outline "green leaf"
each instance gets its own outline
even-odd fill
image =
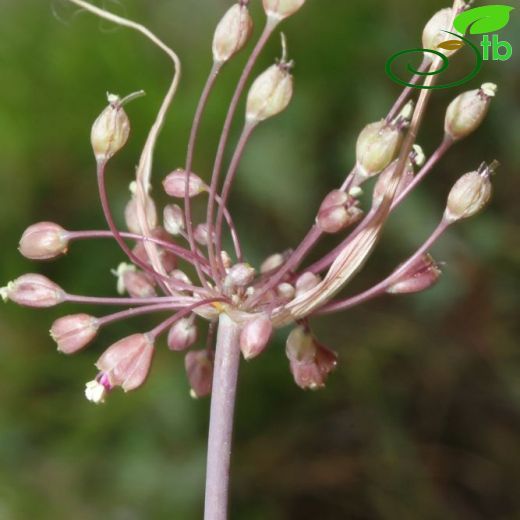
[[[469,34],[484,34],[498,31],[508,24],[510,17],[510,12],[515,8],[507,5],[490,5],[471,9],[460,14],[454,19],[454,28],[464,35],[469,30]]]

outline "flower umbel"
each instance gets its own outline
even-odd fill
[[[240,0],[224,14],[216,29],[212,45],[213,63],[194,117],[183,167],[164,175],[163,188],[170,199],[162,212],[150,195],[154,149],[172,99],[177,93],[181,63],[175,52],[145,27],[81,0],[68,0],[78,6],[114,23],[136,30],[169,56],[174,66],[173,78],[142,149],[124,216],[128,232],[117,228],[106,187],[106,170],[110,159],[123,148],[130,136],[130,117],[122,107],[142,91],[122,98],[109,93],[108,103],[91,128],[91,144],[94,152],[97,187],[108,230],[69,231],[54,223],[40,222],[27,228],[20,241],[20,253],[32,260],[51,260],[64,254],[76,241],[113,238],[126,258],[113,272],[117,279],[117,294],[104,297],[72,295],[41,274],[25,274],[0,289],[0,297],[28,307],[49,307],[64,303],[111,305],[124,309],[97,318],[83,313],[64,316],[53,323],[51,333],[61,352],[73,354],[94,340],[99,330],[117,321],[144,315],[163,314],[162,320],[151,330],[135,333],[109,346],[97,361],[98,375],[85,386],[86,399],[101,404],[117,386],[128,392],[144,384],[150,372],[159,336],[166,334],[169,351],[183,352],[191,395],[198,398],[212,393],[206,508],[206,519],[226,519],[226,497],[233,410],[240,354],[250,361],[265,352],[277,328],[292,325],[286,344],[286,353],[294,380],[303,389],[321,389],[339,361],[336,353],[321,344],[311,332],[310,321],[320,314],[342,311],[374,298],[426,290],[437,282],[441,272],[429,253],[432,246],[454,222],[476,215],[491,200],[491,176],[497,164],[485,164],[459,178],[448,195],[446,210],[428,239],[387,277],[357,295],[339,295],[371,256],[394,209],[399,206],[457,142],[473,133],[483,122],[497,87],[487,82],[480,89],[460,94],[447,108],[444,139],[427,161],[416,139],[432,93],[435,74],[424,74],[422,89],[405,89],[387,115],[363,128],[356,142],[355,164],[340,186],[329,187],[303,241],[277,253],[265,251],[265,261],[254,263],[243,246],[229,202],[242,157],[257,128],[269,119],[289,110],[294,93],[293,62],[287,59],[287,40],[282,36],[282,57],[252,81],[247,97],[243,96],[261,52],[282,21],[301,10],[306,0],[262,0],[266,16],[264,31],[252,50],[238,82],[226,116],[210,176],[207,171],[193,172],[200,122],[222,67],[247,45],[253,24],[246,0]],[[438,12],[424,28],[424,47],[436,49],[442,38],[442,31],[451,29],[454,15],[462,6],[461,0],[455,0],[452,7]],[[222,167],[241,98],[246,97],[242,129],[227,169]],[[337,244],[311,263],[308,259],[317,244],[334,233]],[[372,200],[366,207],[361,196],[368,180],[376,177]],[[437,70],[440,57],[428,57],[429,70]],[[193,350],[204,330],[208,329],[206,344]],[[192,212],[192,204],[207,204],[204,212]]]

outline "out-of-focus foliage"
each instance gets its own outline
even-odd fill
[[[378,251],[349,292],[369,286],[412,252],[434,226],[442,211],[447,190],[459,175],[497,157],[501,162],[493,203],[484,214],[456,227],[434,248],[434,257],[447,262],[441,283],[424,295],[384,298],[347,313],[312,321],[321,341],[339,350],[341,361],[326,390],[305,394],[292,383],[283,350],[284,330],[264,357],[242,366],[233,467],[233,519],[512,519],[520,516],[520,346],[519,338],[520,208],[519,17],[514,11],[510,25],[499,34],[513,43],[513,59],[505,63],[489,62],[467,89],[494,80],[500,91],[481,130],[451,151],[428,180],[391,220]],[[86,352],[69,359],[57,354],[46,332],[54,318],[74,308],[34,311],[9,304],[0,309],[0,519],[195,519],[201,517],[208,401],[191,401],[180,357],[160,348],[149,383],[133,395],[114,394],[105,406],[93,407],[82,396],[84,382],[95,374],[93,363],[105,344],[154,323],[143,320],[112,327]],[[2,283],[33,269],[45,273],[74,293],[113,294],[115,281],[109,271],[122,259],[117,247],[107,242],[78,244],[59,262],[36,266],[21,258],[15,248],[23,229],[37,220],[53,220],[71,229],[90,229],[104,226],[96,195],[94,169],[88,138],[91,124],[104,105],[106,90],[123,95],[142,88],[149,94],[127,108],[134,128],[128,147],[111,164],[108,177],[114,208],[121,216],[139,150],[172,71],[166,58],[135,33],[111,27],[54,0],[2,0],[0,23],[0,218]],[[272,252],[295,245],[312,221],[318,202],[352,165],[355,138],[364,124],[382,117],[400,91],[384,73],[384,61],[394,52],[417,45],[424,22],[442,5],[434,1],[395,0],[308,1],[302,12],[283,24],[296,65],[296,94],[290,110],[260,127],[247,150],[232,203],[252,263]],[[121,0],[105,2],[106,6],[146,23],[178,51],[184,63],[184,79],[158,146],[155,168],[156,180],[182,163],[190,120],[210,62],[211,29],[230,2],[222,0]],[[246,56],[242,53],[225,71],[211,100],[201,137],[195,171],[207,177],[225,109]],[[460,89],[437,91],[419,141],[430,154],[441,138],[444,109]],[[280,51],[275,38],[257,67],[266,66]],[[252,1],[258,33],[263,22],[258,0]],[[461,56],[452,65],[461,70],[468,65]]]

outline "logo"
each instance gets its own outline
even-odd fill
[[[490,5],[466,10],[455,17],[453,25],[455,32],[445,30],[441,31],[447,34],[447,39],[436,46],[441,50],[417,48],[401,51],[391,56],[386,63],[386,73],[395,82],[401,85],[421,89],[440,89],[456,87],[466,83],[473,79],[480,71],[484,61],[506,61],[512,57],[513,51],[511,43],[501,39],[496,32],[505,27],[509,23],[511,11],[515,8],[507,5]],[[415,75],[424,76],[441,74],[449,67],[449,61],[445,51],[453,52],[465,46],[471,50],[475,58],[475,64],[472,71],[463,78],[449,83],[432,85],[427,86],[408,82],[399,78],[393,69],[394,62],[403,55],[418,53],[433,54],[439,57],[442,61],[441,67],[434,71],[426,71],[417,70],[408,63],[407,70]],[[468,39],[467,35],[482,35],[482,40],[478,46]]]

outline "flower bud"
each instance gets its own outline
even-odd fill
[[[177,269],[171,272],[170,277],[174,280],[182,283],[187,285],[191,285],[192,283],[189,277],[182,271]]]
[[[15,280],[8,283],[6,287],[0,289],[0,295],[4,301],[10,300],[20,305],[30,307],[51,307],[59,304],[64,301],[66,296],[63,290],[56,284],[42,275],[30,273],[21,276]]]
[[[96,318],[86,314],[75,314],[66,316],[58,319],[54,322],[50,330],[50,334],[52,338],[58,345],[58,350],[66,354],[72,354],[84,348],[97,334],[99,326]]]
[[[295,289],[293,285],[289,283],[285,282],[280,284],[277,287],[277,292],[278,296],[286,300],[292,300],[295,296]]]
[[[222,63],[227,61],[244,47],[248,40],[252,32],[253,26],[253,21],[251,17],[247,6],[242,1],[233,5],[226,13],[217,26],[214,36],[212,50],[215,63]]]
[[[400,273],[397,279],[387,290],[388,293],[395,294],[405,294],[421,292],[431,287],[436,284],[441,274],[441,270],[429,254],[423,254],[413,264],[402,273]],[[400,268],[396,270],[399,272]]]
[[[450,191],[444,216],[447,221],[452,222],[473,216],[486,206],[490,199],[492,194],[492,185],[489,177],[493,169],[484,164],[479,171],[475,171],[467,173],[458,179]]]
[[[317,389],[323,387],[329,374],[337,366],[337,354],[324,346],[316,342],[312,335],[300,326],[292,330],[286,342],[286,354],[290,363],[290,369],[297,385],[303,389]]]
[[[246,322],[241,332],[240,339],[240,347],[243,355],[246,360],[252,359],[264,351],[271,337],[273,330],[272,322],[267,315],[260,315]]]
[[[278,253],[271,255],[265,259],[262,263],[260,267],[260,273],[265,274],[269,273],[279,268],[284,263],[285,259],[285,255]]]
[[[175,323],[170,329],[168,336],[167,343],[170,350],[175,351],[182,351],[187,349],[195,343],[197,339],[197,329],[191,318],[183,318]]]
[[[142,233],[142,231],[138,216],[138,197],[132,196],[125,208],[125,222],[128,230],[133,233],[140,234]],[[152,230],[157,226],[157,214],[155,202],[149,195],[145,195],[146,199],[146,208],[145,208],[147,224],[149,229]]]
[[[270,67],[257,78],[252,85],[249,91],[246,108],[246,120],[251,123],[258,123],[276,115],[286,109],[290,102],[293,94],[293,78],[290,72],[291,64],[283,61]]]
[[[207,246],[209,242],[209,231],[207,223],[201,223],[196,226],[193,234],[196,242],[203,246]],[[215,238],[214,231],[213,233],[213,239]]]
[[[128,270],[122,275],[123,283],[127,293],[133,298],[149,298],[157,296],[156,290],[150,281],[150,278],[143,271],[136,271]]]
[[[340,190],[335,190],[327,195],[320,207],[316,222],[321,231],[332,234],[336,233],[358,221],[362,217],[363,213],[359,207],[357,199]]]
[[[479,127],[487,114],[491,100],[496,95],[497,87],[494,83],[485,83],[478,89],[465,92],[456,97],[450,104],[446,112],[445,125],[445,133],[454,140],[459,140],[465,138]]]
[[[301,8],[305,2],[305,0],[263,0],[263,5],[267,16],[277,20],[281,20],[290,16],[297,12]]]
[[[297,297],[303,294],[317,286],[321,282],[321,278],[317,275],[311,272],[304,272],[297,280],[295,286],[296,292],[295,296]]]
[[[452,35],[446,33],[446,31],[457,32],[452,26],[454,17],[452,8],[448,7],[438,11],[427,23],[423,31],[422,40],[423,48],[437,51],[442,53],[447,56],[450,56],[455,53],[458,49],[447,49],[439,45],[452,38]],[[428,59],[433,59],[433,54],[429,53],[425,53],[425,57]]]
[[[198,398],[206,396],[211,393],[213,374],[213,356],[208,350],[200,350],[198,351],[191,351],[186,354],[185,359],[185,367],[189,383],[191,388],[190,392],[191,398]]]
[[[179,236],[185,227],[185,223],[183,210],[177,205],[173,204],[164,206],[163,217],[163,221],[165,230],[170,234],[174,236]]]
[[[225,251],[221,251],[221,258],[222,264],[224,268],[226,271],[232,267],[232,260],[229,254]]]
[[[66,253],[68,244],[67,231],[57,224],[50,222],[41,222],[32,225],[27,228],[20,239],[19,250],[24,257],[34,260],[46,260],[51,259]]]
[[[255,276],[255,270],[252,266],[247,263],[238,263],[231,267],[225,279],[225,286],[230,288],[237,287],[243,287],[249,285],[253,280]]]
[[[93,125],[91,131],[91,143],[97,162],[106,162],[126,144],[130,131],[130,123],[128,117],[123,108],[119,97],[112,94],[108,94],[109,105],[103,111],[96,120]]]
[[[166,176],[163,182],[163,186],[166,193],[170,196],[178,198],[185,198],[186,188],[188,182],[188,177],[184,169],[177,169]],[[193,173],[189,174],[189,182],[188,195],[190,198],[196,196],[206,190],[206,185],[199,176]]]
[[[119,341],[109,347],[97,361],[96,367],[106,375],[111,386],[121,386],[125,392],[132,390],[142,385],[145,381],[149,372],[154,353],[154,346],[146,334],[134,334]]]
[[[375,208],[379,206],[383,200],[385,195],[388,191],[396,167],[399,161],[397,158],[378,176],[373,193],[373,202],[372,207]],[[399,196],[409,185],[414,180],[414,169],[411,161],[407,161],[403,172],[398,184],[395,197]]]
[[[369,124],[363,129],[358,138],[356,146],[356,151],[357,167],[360,174],[366,177],[371,177],[379,173],[391,163],[397,155],[402,141],[402,133],[398,126],[393,124],[389,124],[384,120]]]

